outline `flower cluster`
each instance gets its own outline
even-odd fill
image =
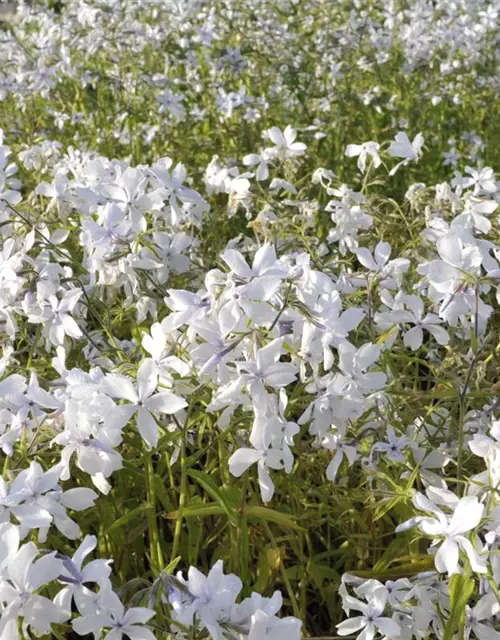
[[[498,150],[498,118],[485,116],[499,90],[498,0],[382,2],[187,0],[76,0],[72,2],[20,2],[8,25],[0,23],[0,512],[0,640],[45,635],[101,639],[298,640],[303,632],[390,640],[458,637],[497,640],[500,636],[500,404],[498,400],[500,265]]]

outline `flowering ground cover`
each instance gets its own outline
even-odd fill
[[[494,0],[36,0],[0,13],[0,640],[37,637],[94,640],[297,640],[305,638],[500,640],[500,180],[500,1]]]

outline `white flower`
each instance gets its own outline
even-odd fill
[[[326,471],[326,476],[329,481],[335,482],[338,470],[345,456],[349,467],[353,464],[358,457],[357,449],[356,446],[347,444],[345,437],[340,434],[329,433],[324,435],[321,441],[321,446],[330,451],[335,451],[335,454],[328,465]]]
[[[275,126],[265,132],[267,136],[276,146],[267,150],[272,157],[276,157],[282,160],[289,158],[294,158],[303,155],[307,147],[304,143],[296,142],[295,141],[297,134],[296,130],[289,125],[283,131]]]
[[[388,427],[387,432],[387,442],[376,443],[373,448],[373,451],[381,451],[385,453],[388,459],[394,462],[403,462],[405,458],[404,451],[411,441],[405,436],[401,436],[397,437],[392,427]]]
[[[33,313],[29,315],[29,321],[36,323],[42,323],[44,334],[46,334],[53,345],[58,346],[63,344],[65,335],[77,339],[82,337],[83,333],[71,314],[82,294],[81,290],[73,289],[64,292],[63,297],[59,300],[56,295],[50,295],[48,299],[48,304],[44,304],[40,313]]]
[[[269,175],[269,163],[272,159],[272,153],[266,149],[260,155],[255,153],[247,155],[243,157],[243,164],[249,167],[253,167],[257,166],[255,172],[255,176],[258,181],[263,181],[268,179]]]
[[[6,579],[0,585],[0,600],[8,604],[2,613],[0,624],[0,637],[7,637],[7,635],[2,635],[2,631],[9,621],[22,617],[26,627],[30,626],[41,635],[50,633],[50,624],[62,622],[68,618],[68,614],[48,599],[35,593],[40,587],[53,580],[61,573],[63,568],[62,561],[56,557],[56,551],[45,555],[35,562],[38,550],[34,543],[30,542],[21,547],[13,556],[4,574]],[[11,541],[14,547],[15,541]]]
[[[391,640],[400,635],[401,630],[399,626],[393,619],[383,616],[387,601],[387,592],[380,590],[374,593],[372,598],[368,603],[364,603],[358,599],[348,596],[345,599],[349,607],[362,612],[361,616],[351,618],[337,624],[337,633],[341,636],[351,635],[361,630],[357,640],[372,640],[378,629],[382,635]]]
[[[113,397],[128,400],[131,404],[121,405],[117,423],[113,422],[115,427],[120,428],[128,422],[136,412],[137,414],[137,425],[141,435],[149,447],[156,447],[158,440],[158,425],[152,413],[156,411],[166,414],[174,414],[188,405],[183,398],[168,391],[155,392],[158,382],[158,373],[155,363],[150,359],[146,359],[139,368],[137,376],[137,391],[129,378],[120,374],[107,374],[102,384],[103,392]]]
[[[273,615],[269,615],[262,610],[258,610],[251,617],[250,629],[247,638],[250,640],[300,640],[302,622],[296,618],[288,617],[281,619]]]
[[[482,597],[473,608],[466,604],[465,611],[465,637],[469,639],[471,631],[479,640],[500,640],[500,633],[491,626],[491,622],[487,624],[488,620],[499,613],[500,607],[495,595],[492,591]]]
[[[400,301],[406,306],[407,310],[398,310],[387,314],[387,317],[392,317],[394,322],[414,324],[415,326],[404,332],[403,342],[406,347],[408,347],[414,351],[420,348],[423,342],[423,330],[428,331],[435,339],[438,344],[443,345],[449,343],[449,334],[444,328],[440,326],[443,321],[439,316],[431,313],[424,315],[424,304],[421,298],[415,295],[409,295],[400,297]]]
[[[405,159],[400,162],[390,171],[389,175],[394,175],[401,165],[406,165],[412,160],[418,161],[422,153],[422,148],[424,143],[424,139],[421,133],[417,134],[412,143],[405,132],[400,132],[396,134],[395,139],[391,144],[388,150],[389,155]]]
[[[361,264],[370,271],[370,279],[376,276],[381,279],[380,286],[383,288],[394,289],[400,286],[404,273],[407,272],[410,266],[410,260],[403,258],[399,258],[389,261],[392,250],[391,245],[386,242],[381,241],[377,243],[373,256],[367,248],[363,247],[358,247],[353,250]]]
[[[482,193],[493,193],[497,190],[494,173],[492,168],[486,167],[475,169],[469,166],[465,166],[465,171],[470,176],[463,177],[457,172],[454,179],[451,181],[452,186],[459,186],[465,188],[474,187],[473,195],[478,195]]]
[[[381,159],[378,152],[379,152],[380,146],[377,142],[369,141],[361,144],[351,144],[347,146],[345,153],[346,157],[358,157],[357,165],[360,171],[364,174],[366,167],[367,159],[371,156],[373,165],[376,169],[381,163]]]
[[[86,613],[81,617],[72,621],[73,628],[80,635],[91,633],[100,633],[103,628],[111,628],[109,632],[104,635],[104,640],[121,640],[125,637],[131,640],[155,640],[154,634],[144,626],[156,613],[151,609],[139,607],[133,607],[126,610],[116,594],[109,587],[99,592],[99,604],[100,608],[97,613]]]
[[[220,623],[228,620],[231,611],[235,603],[236,598],[242,588],[242,581],[235,575],[223,575],[223,563],[219,560],[214,565],[207,576],[203,575],[196,567],[190,567],[186,581],[180,571],[177,575],[177,581],[186,588],[181,592],[173,586],[170,590],[169,599],[174,608],[173,620],[188,627],[192,627],[195,617],[200,620],[201,626],[209,632],[213,640],[224,640]]]
[[[437,249],[441,259],[433,260],[428,266],[416,269],[421,273],[425,273],[430,283],[440,293],[453,295],[467,277],[477,277],[482,261],[482,257],[478,248],[473,245],[465,246],[462,240],[455,234],[448,234],[437,241]]]
[[[55,604],[68,613],[68,618],[71,614],[71,605],[74,599],[75,604],[80,613],[83,613],[85,604],[89,597],[94,595],[84,583],[98,583],[101,587],[109,582],[108,580],[111,570],[109,561],[98,559],[89,562],[82,568],[83,561],[95,548],[97,544],[97,540],[95,536],[88,535],[84,539],[73,556],[72,558],[64,557],[63,562],[64,569],[59,577],[60,581],[67,584],[57,595],[54,600]]]
[[[452,517],[445,513],[422,494],[416,493],[414,497],[414,503],[417,508],[433,513],[434,517],[424,516],[418,516],[397,527],[396,531],[402,531],[408,527],[418,524],[422,531],[428,535],[432,536],[436,544],[441,543],[435,555],[435,565],[438,572],[451,574],[460,573],[459,558],[460,550],[466,551],[472,570],[479,573],[487,573],[487,567],[470,541],[463,534],[476,528],[479,524],[483,515],[484,507],[475,496],[467,496],[457,501],[454,506],[454,512]]]

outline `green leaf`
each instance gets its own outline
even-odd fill
[[[224,508],[214,501],[210,503],[193,505],[188,506],[183,509],[183,518],[198,517],[205,517],[215,515],[223,515],[225,512]],[[178,511],[173,511],[162,516],[168,519],[175,520],[178,518]]]
[[[376,522],[382,518],[397,505],[400,501],[404,499],[404,496],[398,495],[391,499],[386,502],[376,509],[375,514],[373,518],[373,522]]]
[[[181,556],[179,555],[170,562],[163,570],[163,571],[169,575],[171,575],[176,568],[181,559]]]
[[[200,546],[202,542],[203,530],[202,523],[196,519],[189,519],[187,522],[188,536],[187,543],[188,561],[190,565],[195,565],[199,556]]]
[[[282,527],[297,531],[304,531],[305,529],[299,526],[295,521],[293,516],[282,512],[258,505],[245,505],[243,509],[242,515],[254,520],[263,520],[268,522],[272,522]],[[183,518],[198,517],[203,517],[227,514],[227,508],[218,502],[209,502],[211,503],[192,505],[184,508],[183,513]],[[173,511],[164,515],[165,518],[175,520],[178,516],[178,511]]]
[[[122,516],[111,525],[107,531],[107,535],[115,531],[132,520],[150,509],[152,507],[147,503],[143,504]]]
[[[163,509],[167,511],[172,511],[175,507],[170,500],[162,480],[158,475],[154,475],[153,479],[156,496],[159,500],[161,504]]]
[[[319,589],[321,589],[324,581],[332,581],[340,585],[341,579],[340,574],[333,568],[322,564],[318,564],[311,562],[308,566],[307,570],[309,574],[313,579]]]
[[[474,590],[475,582],[470,576],[470,569],[466,569],[464,574],[456,574],[451,577],[449,582],[450,610],[450,614],[444,632],[443,640],[451,640],[458,633],[459,640],[463,640],[465,627],[465,607]]]
[[[254,585],[254,590],[258,592],[262,592],[266,590],[267,586],[273,582],[274,576],[278,568],[280,559],[279,554],[279,550],[274,550],[268,545],[266,545],[259,555],[259,559],[257,567],[257,579]]]
[[[299,526],[291,515],[265,507],[256,505],[246,505],[244,510],[245,515],[251,518],[273,522],[283,527],[298,531],[305,531],[305,529]]]
[[[394,540],[389,544],[373,567],[373,572],[380,572],[388,570],[388,569],[393,561],[404,552],[407,542],[404,536],[396,536]]]
[[[237,515],[235,511],[227,501],[219,488],[211,477],[207,474],[203,472],[191,469],[187,472],[189,476],[193,478],[216,502],[220,504],[226,514],[233,525],[237,526]]]
[[[239,561],[240,559],[239,574],[245,586],[250,583],[250,571],[251,561],[250,554],[249,535],[247,517],[242,515],[240,522],[240,540]]]
[[[220,492],[226,504],[230,507],[231,511],[237,511],[240,506],[241,502],[241,489],[236,486],[224,486],[220,488]]]

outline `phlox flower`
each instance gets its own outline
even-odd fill
[[[120,428],[130,421],[133,415],[137,413],[137,423],[140,434],[149,447],[156,447],[158,440],[158,425],[152,413],[156,411],[169,415],[173,414],[187,406],[187,402],[183,398],[168,391],[162,391],[155,393],[158,383],[158,374],[155,363],[151,359],[147,359],[140,365],[137,375],[137,390],[130,379],[120,374],[107,374],[102,384],[103,392],[113,397],[128,400],[129,404],[123,405],[120,409],[119,423],[114,426]]]
[[[252,197],[250,189],[251,188],[251,184],[248,178],[253,175],[250,173],[246,173],[235,176],[231,183],[229,188],[227,209],[229,217],[233,217],[237,212],[240,206],[248,210]]]
[[[11,153],[10,148],[0,145],[0,204],[3,200],[12,206],[18,205],[22,198],[20,191],[22,185],[20,181],[13,177],[17,172],[17,166],[13,163],[9,163],[9,157]],[[3,136],[3,131],[0,137],[0,143]]]
[[[267,469],[271,468],[276,470],[284,468],[287,473],[291,472],[293,464],[293,455],[290,448],[294,444],[293,439],[300,429],[296,423],[286,420],[284,416],[287,400],[285,391],[282,387],[279,392],[279,403],[274,394],[269,394],[266,399],[262,401],[262,407],[268,408],[256,411],[251,434],[249,440],[253,448],[242,447],[233,453],[229,460],[229,466],[231,474],[239,478],[253,463],[258,463],[258,476],[261,495],[264,502],[269,502],[274,494],[274,484]]]
[[[344,435],[340,433],[328,433],[323,436],[321,440],[321,446],[325,449],[329,451],[335,452],[326,469],[326,476],[329,481],[335,482],[338,471],[343,460],[346,459],[349,467],[352,466],[358,457],[357,447],[353,444],[349,444]]]
[[[426,276],[428,280],[437,292],[446,295],[452,295],[457,292],[467,279],[472,280],[478,276],[483,257],[477,247],[470,244],[466,245],[457,235],[451,233],[440,238],[436,245],[440,258],[417,268],[418,272]]]
[[[242,588],[242,581],[235,575],[223,575],[223,564],[220,559],[213,566],[207,576],[203,575],[196,567],[190,567],[187,580],[183,577],[182,572],[177,572],[177,581],[187,589],[181,594],[178,589],[172,588],[169,596],[170,602],[174,604],[173,620],[185,626],[190,627],[198,623],[209,632],[213,640],[224,640],[221,623],[230,622],[230,613],[235,603],[236,598]]]
[[[489,473],[491,477],[491,481],[495,486],[500,480],[500,421],[494,420],[491,424],[489,431],[489,435],[483,432],[475,433],[469,441],[468,445],[473,454],[484,459]]]
[[[300,640],[302,622],[296,618],[288,617],[281,619],[273,615],[270,615],[263,611],[259,610],[251,616],[250,628],[247,636],[248,640]]]
[[[497,189],[494,177],[494,173],[492,167],[484,167],[476,169],[466,165],[465,170],[466,176],[462,176],[457,171],[455,174],[455,178],[450,182],[453,187],[459,186],[464,189],[473,187],[473,195],[479,195],[482,193],[494,193]]]
[[[472,634],[479,640],[500,640],[500,632],[496,631],[491,624],[490,619],[500,611],[500,606],[496,597],[492,591],[481,597],[474,607],[466,605],[465,610],[465,638],[468,640]]]
[[[413,499],[415,505],[418,509],[432,513],[433,517],[429,516],[418,516],[397,527],[395,531],[402,531],[409,527],[418,525],[423,532],[434,539],[434,544],[439,546],[434,558],[436,569],[441,573],[455,574],[460,572],[459,557],[460,549],[465,552],[469,560],[472,570],[479,573],[486,573],[488,568],[470,541],[463,534],[475,529],[479,524],[483,515],[484,507],[475,496],[467,496],[457,501],[453,501],[454,512],[451,516],[444,512],[422,494],[417,492]]]
[[[118,205],[127,216],[131,224],[131,228],[135,231],[144,231],[146,228],[146,223],[144,217],[144,213],[154,207],[158,208],[161,205],[160,198],[155,199],[151,192],[147,192],[148,177],[142,169],[124,165],[119,168],[113,182],[110,182],[104,185],[101,191],[108,200],[108,202]]]
[[[70,615],[73,600],[79,612],[84,613],[85,604],[89,597],[94,595],[85,584],[88,583],[98,583],[101,588],[109,583],[110,567],[111,561],[97,559],[89,562],[82,568],[83,560],[96,548],[97,540],[95,536],[87,535],[78,548],[72,558],[66,557],[60,557],[64,568],[59,577],[59,581],[67,585],[55,596],[54,603]]]
[[[372,451],[380,451],[386,454],[387,458],[393,462],[404,462],[405,458],[405,450],[410,443],[409,439],[405,436],[397,436],[392,427],[388,427],[387,432],[387,441],[377,443],[373,446]]]
[[[172,115],[176,119],[180,121],[184,120],[186,115],[186,110],[181,101],[185,98],[180,94],[176,94],[169,89],[167,89],[164,93],[158,96],[159,108],[159,113],[163,113],[166,111]]]
[[[131,222],[126,219],[126,214],[118,204],[108,202],[100,211],[98,215],[97,221],[90,219],[84,220],[82,224],[82,233],[88,236],[93,246],[111,248],[115,243],[124,243],[129,235],[131,226]]]
[[[414,351],[421,347],[424,339],[424,330],[428,331],[434,338],[438,344],[443,345],[448,344],[450,338],[448,333],[441,325],[443,321],[439,316],[429,313],[424,316],[424,302],[420,297],[414,294],[406,295],[400,292],[396,296],[395,300],[397,308],[392,311],[379,313],[375,315],[376,324],[387,325],[394,323],[401,325],[411,324],[415,325],[409,329],[403,329],[403,339],[404,345]]]
[[[74,400],[67,400],[65,408],[65,429],[54,438],[52,442],[62,446],[61,457],[61,479],[66,480],[70,478],[70,464],[72,456],[76,453],[76,462],[78,467],[90,475],[95,486],[105,493],[109,491],[109,486],[105,479],[122,467],[122,456],[113,448],[120,444],[123,439],[119,428],[114,427],[113,421],[106,421],[106,412],[115,417],[122,411],[108,396],[101,395],[100,401],[102,408],[102,415],[92,416],[88,406],[84,406]]]
[[[250,167],[257,167],[255,170],[255,174],[256,180],[261,181],[267,180],[269,176],[269,163],[272,159],[272,152],[266,148],[259,154],[249,154],[243,157],[243,165]]]
[[[384,388],[387,378],[386,374],[380,371],[375,372],[367,371],[380,357],[381,350],[380,346],[369,343],[364,344],[358,350],[351,343],[346,342],[339,345],[338,349],[339,355],[339,367],[341,371],[341,376],[345,382],[346,386],[353,385],[362,389],[371,391]]]
[[[275,126],[265,132],[267,136],[276,146],[267,150],[271,157],[275,157],[282,161],[291,158],[295,158],[304,154],[307,147],[304,143],[296,142],[297,132],[289,124],[284,131]]]
[[[239,478],[252,464],[258,463],[258,477],[262,500],[268,503],[272,498],[275,487],[268,470],[270,468],[278,470],[283,468],[283,450],[265,446],[261,438],[254,437],[255,449],[243,447],[234,452],[229,460],[229,468],[232,475]]]
[[[29,318],[30,322],[43,324],[43,332],[48,338],[51,344],[58,346],[63,344],[65,335],[77,339],[83,336],[82,331],[70,313],[74,312],[75,307],[83,292],[81,290],[73,289],[64,292],[61,300],[55,295],[50,295],[46,303],[42,303],[41,309],[39,313],[30,313]]]
[[[368,158],[372,158],[373,167],[377,168],[381,163],[381,159],[378,152],[379,152],[380,146],[377,142],[369,141],[361,144],[349,144],[346,149],[345,154],[348,157],[358,157],[357,165],[359,170],[364,174]]]
[[[399,158],[404,158],[389,173],[390,176],[394,175],[401,166],[409,164],[410,161],[418,161],[422,153],[422,148],[424,143],[424,139],[421,133],[417,134],[412,143],[405,132],[398,132],[395,137],[388,150],[389,155]]]
[[[466,198],[464,208],[462,213],[456,216],[452,222],[452,226],[453,232],[457,228],[463,227],[470,230],[472,233],[475,228],[481,233],[485,234],[490,232],[492,225],[488,217],[497,209],[498,205],[494,200],[490,200],[482,199],[471,196]]]
[[[362,247],[355,248],[354,251],[360,263],[370,271],[369,278],[379,278],[381,288],[395,289],[401,285],[403,274],[408,271],[411,262],[405,258],[397,258],[389,261],[392,249],[389,243],[381,241],[376,245],[373,257],[368,248]]]
[[[9,635],[9,640],[15,640],[19,638],[16,627],[11,621],[23,618],[23,628],[25,632],[30,626],[38,635],[49,634],[51,623],[60,623],[68,619],[68,614],[55,604],[45,597],[36,594],[37,590],[47,583],[55,579],[61,573],[63,568],[62,561],[56,557],[56,552],[48,553],[35,562],[34,561],[38,554],[38,550],[35,544],[31,542],[21,546],[18,551],[15,536],[9,536],[10,560],[4,571],[4,580],[0,582],[0,601],[6,603],[0,622],[0,637],[7,637],[4,630],[8,628],[13,635]]]
[[[24,537],[31,528],[39,528],[39,541],[45,541],[51,523],[68,538],[75,539],[80,536],[80,527],[66,514],[66,508],[78,511],[89,508],[97,497],[96,493],[90,489],[83,487],[77,487],[64,492],[58,485],[61,473],[61,465],[56,465],[45,472],[37,461],[32,461],[29,467],[19,473],[11,484],[10,493],[10,502],[14,501],[15,506],[10,507],[11,512],[21,523],[21,532]]]
[[[56,173],[53,183],[42,182],[36,187],[35,192],[37,195],[41,195],[51,199],[48,207],[48,211],[55,207],[60,211],[63,205],[71,200],[70,184],[67,176],[62,173]]]
[[[91,633],[100,634],[103,629],[110,629],[102,636],[104,640],[122,640],[126,637],[130,640],[155,640],[154,634],[144,625],[155,615],[154,611],[148,608],[136,607],[125,609],[117,595],[109,587],[101,590],[98,597],[99,610],[93,613],[91,608],[80,617],[72,621],[73,628],[80,636]]]
[[[266,388],[279,389],[295,381],[297,370],[293,364],[280,361],[283,350],[284,338],[276,338],[263,347],[256,350],[255,359],[236,361],[237,374],[231,382],[219,388],[213,396],[208,409],[213,410],[234,403],[239,405],[242,401],[242,391],[246,388],[254,405],[266,406]]]
[[[379,590],[375,592],[370,600],[366,603],[347,595],[344,600],[348,605],[350,609],[354,609],[361,612],[361,616],[354,617],[337,624],[337,633],[341,636],[351,635],[361,630],[361,633],[357,636],[358,640],[373,640],[377,630],[384,636],[390,639],[395,638],[400,634],[401,630],[398,624],[391,618],[382,616],[387,605],[387,592]]]
[[[373,217],[363,209],[364,199],[362,194],[354,192],[345,185],[343,185],[338,189],[333,189],[329,188],[327,191],[330,195],[336,196],[341,199],[334,199],[329,202],[326,207],[327,211],[331,212],[331,218],[335,225],[335,228],[329,230],[327,240],[329,243],[338,242],[341,255],[345,255],[347,251],[355,249],[358,245],[358,232],[364,230],[370,229],[373,223]]]
[[[151,169],[151,173],[156,189],[154,193],[155,198],[159,197],[168,202],[169,208],[170,221],[173,226],[177,225],[183,220],[183,206],[191,203],[202,204],[204,203],[203,199],[199,193],[189,188],[184,185],[187,175],[186,169],[181,162],[173,168],[171,172],[163,165],[157,164]]]

